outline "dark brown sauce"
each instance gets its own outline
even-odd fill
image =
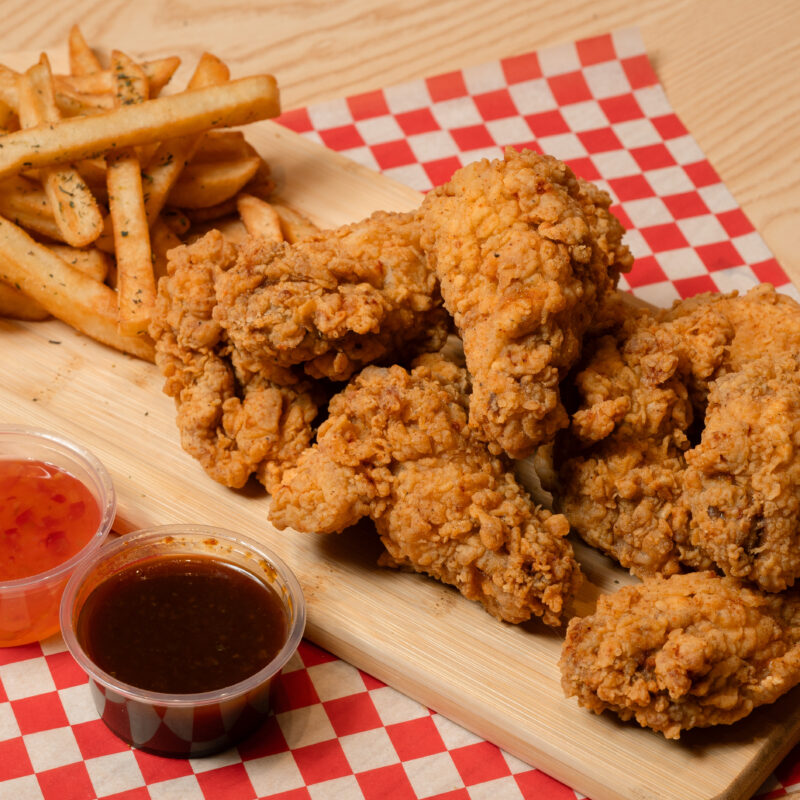
[[[92,591],[80,612],[77,624],[78,639],[90,658],[103,670],[120,681],[147,690],[173,694],[186,694],[209,691],[234,684],[256,673],[272,660],[287,640],[287,622],[282,603],[276,592],[247,571],[227,562],[204,556],[166,556],[131,565],[103,582]]]

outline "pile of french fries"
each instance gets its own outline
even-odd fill
[[[167,251],[213,226],[234,240],[247,233],[271,240],[295,240],[313,232],[312,224],[285,206],[268,200],[274,187],[268,166],[238,130],[218,130],[278,115],[281,107],[274,77],[265,74],[232,81],[227,65],[207,52],[200,58],[184,91],[160,95],[181,62],[174,57],[139,63],[120,51],[112,50],[108,67],[104,68],[76,25],[69,35],[69,75],[54,74],[46,55],[23,73],[0,65],[0,315],[37,321],[54,315],[85,334],[123,351],[152,361],[154,348],[146,333],[154,302],[158,277],[165,272]]]

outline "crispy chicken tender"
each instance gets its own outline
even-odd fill
[[[773,702],[800,681],[800,598],[795,592],[771,595],[749,588],[736,580],[706,571],[661,578],[657,577],[599,598],[595,614],[570,621],[560,660],[563,690],[568,697],[576,696],[580,705],[599,714],[608,708],[625,720],[632,719],[675,740],[684,729],[732,723],[748,715],[755,707]]]
[[[637,310],[616,332],[598,339],[575,383],[583,402],[573,416],[568,447],[575,453],[563,463],[558,506],[582,537],[640,577],[677,572],[688,559],[698,567],[708,567],[711,562],[688,541],[688,510],[680,503],[686,450],[691,446],[687,434],[695,418],[688,385],[709,378],[723,360],[733,329],[713,307],[703,306],[671,322],[660,322],[656,314]]]
[[[373,519],[386,551],[381,563],[420,571],[458,588],[465,597],[480,602],[494,616],[517,624],[537,614],[549,625],[557,625],[582,577],[566,537],[569,527],[565,518],[536,507],[514,478],[509,463],[493,455],[468,427],[468,380],[466,371],[438,355],[422,356],[410,373],[398,366],[365,368],[329,405],[329,416],[319,429],[317,443],[302,455],[296,468],[289,470],[274,491],[270,519],[277,527],[324,533],[340,531],[367,515]]]
[[[709,557],[728,575],[753,581],[766,591],[782,591],[800,577],[800,383],[800,352],[761,357],[721,377],[711,385],[702,438],[699,445],[686,454],[687,468],[683,477],[683,502],[688,511],[691,540],[701,553]]]
[[[212,315],[216,304],[215,281],[220,273],[235,262],[236,250],[215,230],[192,245],[171,250],[167,276],[161,279],[150,333],[156,343],[156,362],[165,378],[164,392],[175,399],[182,447],[198,461],[212,478],[230,487],[242,487],[253,473],[269,488],[278,479],[284,466],[295,461],[312,439],[311,423],[318,412],[311,385],[300,381],[287,370],[256,374],[237,369],[222,328]]]
[[[609,211],[610,197],[593,185],[577,179],[566,165],[552,157],[508,149],[503,160],[475,162],[457,171],[449,183],[429,193],[421,206],[422,245],[440,280],[443,299],[462,337],[473,388],[470,404],[470,423],[483,438],[515,458],[523,458],[569,423],[559,395],[559,383],[579,357],[583,336],[602,296],[616,285],[620,272],[630,269],[633,258],[621,241],[624,229]]]
[[[412,214],[377,212],[367,220],[331,231],[324,231],[293,244],[252,241],[243,247],[235,264],[224,270],[217,280],[214,319],[221,324],[246,367],[254,373],[276,365],[284,368],[300,364],[309,376],[344,381],[366,364],[389,357],[404,358],[442,347],[451,323],[441,305],[436,279],[419,246],[419,228]]]
[[[737,371],[745,366],[753,359],[766,355],[780,355],[800,352],[800,305],[790,296],[776,292],[772,284],[762,283],[741,296],[734,292],[727,294],[704,293],[676,303],[671,310],[664,314],[664,320],[677,320],[684,316],[693,314],[701,305],[711,305],[728,320],[734,331],[734,336],[728,347],[723,363],[713,377]]]
[[[570,454],[562,468],[562,494],[557,505],[583,537],[641,577],[673,574],[684,566],[699,569],[715,567],[732,576],[748,580],[769,591],[782,591],[800,577],[800,498],[796,494],[800,470],[800,305],[764,283],[744,295],[704,295],[677,303],[671,310],[647,312],[608,302],[597,331],[611,331],[595,343],[575,383],[583,403],[573,416],[567,447]]]

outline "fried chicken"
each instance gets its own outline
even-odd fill
[[[765,355],[779,356],[783,354],[800,352],[800,305],[788,295],[777,293],[773,286],[767,283],[762,283],[741,296],[736,292],[725,294],[704,293],[675,303],[672,309],[662,314],[663,321],[679,320],[683,317],[693,315],[699,307],[712,305],[715,310],[724,316],[733,331],[733,336],[726,349],[725,358],[708,380],[740,370],[752,360]],[[707,384],[698,386],[700,399],[703,403],[709,388]]]
[[[583,336],[603,295],[615,286],[620,273],[632,265],[631,255],[621,240],[624,229],[609,211],[610,197],[593,185],[577,179],[568,167],[553,157],[508,149],[503,160],[475,162],[457,171],[449,183],[428,193],[421,208],[422,245],[440,280],[443,299],[462,337],[473,388],[470,404],[470,423],[498,453],[500,448],[513,458],[523,458],[569,423],[559,395],[559,383],[579,357]]]
[[[686,454],[687,468],[684,474],[682,501],[688,512],[690,539],[699,552],[709,557],[728,575],[753,581],[767,591],[777,592],[791,586],[800,575],[800,381],[800,351],[761,357],[721,377],[711,384],[701,442]]]
[[[270,518],[279,529],[291,526],[300,531],[326,533],[340,531],[368,515],[373,519],[386,551],[381,563],[422,572],[457,587],[465,597],[480,602],[494,616],[517,624],[537,614],[549,625],[557,625],[582,576],[566,537],[569,528],[566,518],[537,507],[515,480],[509,462],[493,455],[468,427],[468,377],[465,370],[437,355],[422,356],[410,373],[399,366],[366,368],[330,402],[328,419],[320,426],[316,445],[306,451],[274,490]]]
[[[160,280],[155,311],[150,331],[156,343],[156,363],[165,377],[164,392],[175,399],[182,447],[198,461],[212,478],[230,487],[242,487],[253,473],[269,488],[279,476],[284,465],[295,461],[312,439],[311,423],[318,411],[313,387],[285,369],[253,374],[237,368],[222,328],[212,315],[216,303],[215,278],[236,260],[236,251],[216,230],[190,246],[183,246],[171,251],[167,275]]]
[[[656,313],[636,310],[616,331],[595,341],[584,368],[575,378],[582,402],[572,419],[570,435],[563,448],[570,453],[561,470],[561,484],[557,505],[581,536],[639,576],[676,573],[688,558],[698,567],[709,567],[710,561],[689,542],[687,510],[680,502],[686,450],[692,445],[687,435],[695,418],[688,385],[711,376],[723,360],[733,329],[713,307],[703,305],[675,320],[661,323]]]
[[[257,373],[274,368],[301,365],[309,376],[343,381],[366,364],[383,359],[406,360],[421,352],[438,350],[444,342],[451,323],[441,304],[437,282],[419,246],[419,228],[413,214],[377,212],[367,220],[306,238],[294,244],[250,242],[241,249],[238,260],[218,275],[214,319],[220,324],[248,370]]]
[[[241,487],[253,473],[270,490],[286,466],[294,463],[313,438],[312,423],[330,391],[314,378],[345,379],[364,364],[381,359],[408,360],[420,352],[441,347],[451,324],[441,304],[436,281],[420,249],[418,227],[413,215],[378,212],[367,220],[296,242],[268,244],[252,238],[235,247],[214,230],[192,245],[171,251],[167,276],[160,282],[158,302],[150,332],[157,343],[157,363],[166,379],[164,391],[176,399],[182,445],[215,479],[231,487]]]
[[[633,719],[673,740],[690,728],[732,723],[748,715],[755,707],[775,701],[800,681],[800,597],[794,592],[771,596],[747,587],[735,579],[708,572],[699,572],[652,579],[599,598],[595,614],[570,621],[560,661],[563,690],[568,697],[576,696],[580,705],[598,713],[611,709],[624,720]]]
[[[767,591],[782,591],[800,576],[800,500],[794,492],[800,478],[800,375],[797,352],[800,345],[800,306],[765,283],[744,295],[705,295],[679,302],[671,310],[649,312],[610,302],[600,318],[608,333],[589,348],[586,367],[575,378],[582,405],[574,414],[564,449],[568,454],[561,471],[562,484],[558,506],[588,543],[595,545],[641,577],[672,574],[686,567],[698,569],[718,568],[729,575],[751,581]]]

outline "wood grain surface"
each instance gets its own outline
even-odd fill
[[[800,250],[797,246],[797,229],[800,222],[800,58],[796,55],[800,33],[800,3],[795,0],[568,0],[556,3],[539,0],[309,0],[263,2],[216,0],[75,0],[65,4],[46,0],[3,0],[0,52],[62,47],[69,27],[78,21],[90,43],[106,49],[116,47],[137,55],[196,55],[208,48],[230,63],[236,76],[267,70],[278,76],[285,109],[373,89],[628,26],[638,25],[657,73],[675,109],[794,282],[800,286]]]
[[[267,521],[269,497],[256,485],[235,492],[213,482],[180,447],[172,400],[161,393],[162,379],[153,365],[122,355],[77,334],[59,322],[21,323],[0,320],[0,402],[4,422],[56,429],[92,450],[110,470],[119,498],[116,528],[122,532],[152,525],[194,521],[225,527],[256,537],[274,549],[297,572],[308,603],[308,638],[357,666],[596,800],[703,800],[711,797],[743,800],[752,794],[800,736],[800,693],[794,692],[736,725],[720,729],[691,731],[678,743],[608,715],[596,717],[562,695],[557,664],[563,636],[536,621],[516,627],[498,622],[458,593],[423,576],[377,568],[380,544],[370,523],[338,535],[320,536],[276,531]],[[420,195],[267,121],[248,128],[248,138],[276,168],[286,201],[325,226],[363,217],[377,208],[403,210],[417,206]],[[633,580],[598,553],[575,543],[587,580],[576,602],[577,613],[589,613],[598,594]]]

